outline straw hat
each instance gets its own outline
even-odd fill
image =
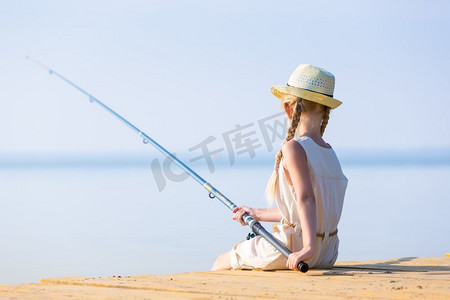
[[[272,86],[271,91],[276,97],[280,98],[284,94],[292,95],[327,106],[333,109],[339,106],[342,102],[333,98],[333,95],[335,83],[335,78],[333,74],[321,68],[306,64],[300,64],[295,70],[290,77],[287,86]]]

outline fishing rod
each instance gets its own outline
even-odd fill
[[[216,198],[232,211],[237,207],[233,202],[226,197],[181,161],[150,137],[114,111],[92,95],[71,81],[52,69],[38,61],[28,56],[25,57],[48,71],[50,75],[54,75],[58,77],[87,96],[91,103],[96,103],[106,110],[138,134],[138,136],[142,138],[144,144],[151,144],[164,155],[169,158],[207,190],[211,199]],[[287,258],[288,258],[291,252],[265,229],[260,223],[247,214],[243,214],[242,218],[255,234],[263,237]],[[297,269],[304,273],[309,270],[308,264],[302,261],[298,264]]]

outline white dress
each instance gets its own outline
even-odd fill
[[[331,268],[337,259],[339,242],[337,234],[337,226],[342,212],[344,196],[348,181],[343,173],[338,159],[333,149],[319,146],[309,137],[303,136],[297,139],[305,151],[316,203],[317,228],[315,252],[314,256],[306,262],[312,268]],[[273,226],[273,235],[289,249],[293,252],[300,251],[303,247],[301,228],[296,203],[296,196],[292,185],[286,179],[282,159],[279,170],[279,186],[277,193],[276,202],[283,219]],[[287,269],[286,264],[287,259],[261,236],[258,236],[249,240],[238,243],[231,249],[231,265],[233,269],[261,269],[265,270],[282,269]]]

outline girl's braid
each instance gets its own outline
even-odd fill
[[[302,99],[298,98],[297,99],[293,114],[290,128],[289,128],[287,136],[284,142],[282,143],[285,143],[293,139],[300,120],[302,108],[301,110],[302,102],[301,104]],[[280,149],[276,155],[275,170],[278,170],[281,159],[283,155],[282,153],[282,149]]]
[[[322,137],[324,133],[324,132],[329,120],[330,108],[331,107],[325,106],[324,113],[320,130]]]
[[[276,196],[276,192],[278,188],[279,180],[278,171],[282,156],[283,156],[282,149],[280,149],[276,156],[275,167],[273,172],[269,180],[266,190],[266,195],[269,205],[274,202]],[[291,125],[288,131],[287,137],[283,143],[293,139],[301,117],[301,112],[303,108],[303,104],[301,99],[297,98],[292,118]]]

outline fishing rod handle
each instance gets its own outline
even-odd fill
[[[306,263],[302,261],[297,265],[297,268],[300,272],[305,273],[309,270],[309,265]]]
[[[252,230],[254,232],[262,236],[279,251],[280,251],[287,259],[292,252],[285,247],[268,232],[265,229],[262,225],[248,214],[243,214],[242,219]],[[210,184],[205,182],[204,186],[210,193],[210,198],[215,198],[215,197],[231,210],[233,211],[237,206],[230,200],[221,193]],[[297,265],[297,268],[300,272],[305,273],[309,270],[309,265],[302,261]]]
[[[279,251],[280,251],[287,259],[292,252],[287,248],[278,240],[271,234],[257,221],[247,214],[243,214],[242,218],[245,222],[252,230],[254,232],[262,236],[273,246]],[[300,272],[305,273],[309,270],[309,265],[302,261],[297,265],[297,268]]]

